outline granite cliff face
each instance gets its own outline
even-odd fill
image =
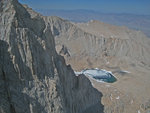
[[[75,76],[75,75],[70,65],[66,65],[64,58],[60,56],[56,53],[54,40],[53,35],[51,32],[51,25],[44,20],[40,15],[36,14],[31,15],[17,0],[1,0],[0,3],[0,113],[94,113],[98,113],[103,112],[103,105],[101,104],[101,100],[102,94],[93,88],[89,80],[84,76]]]

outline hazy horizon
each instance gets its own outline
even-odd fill
[[[100,10],[88,9],[51,9],[37,8],[32,8],[31,6],[32,9],[38,12],[41,11],[54,11],[58,12],[56,11],[60,12],[58,11],[68,12],[66,13],[71,12],[83,12],[81,11],[86,12],[91,12],[95,13],[108,14],[116,14],[120,15],[124,14],[127,15],[125,14],[130,15],[130,14],[133,15],[141,15],[150,16],[150,14],[135,13],[131,12],[108,12]]]
[[[150,0],[128,0],[124,1],[120,0],[112,0],[114,1],[108,0],[62,0],[64,1],[58,0],[47,0],[44,2],[41,0],[19,0],[22,4],[26,4],[33,8],[34,9],[40,9],[57,10],[88,10],[99,11],[103,13],[124,13],[135,14],[139,14],[150,15]]]

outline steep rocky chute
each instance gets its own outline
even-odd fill
[[[41,16],[42,15],[30,15],[26,9],[16,0],[1,0],[0,3],[0,113],[98,113],[103,112],[103,105],[101,104],[101,100],[102,94],[93,88],[89,80],[84,76],[75,76],[73,71],[70,65],[66,66],[64,58],[58,55],[55,50],[55,45],[53,36],[50,29],[50,24],[45,22]]]

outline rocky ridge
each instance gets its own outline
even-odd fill
[[[70,52],[70,58],[66,58],[67,62],[68,63],[72,65],[75,70],[80,70],[85,68],[98,67],[100,66],[98,65],[108,64],[106,63],[111,62],[116,63],[113,65],[120,65],[119,62],[127,63],[129,65],[143,65],[149,67],[150,61],[149,59],[150,55],[150,40],[141,32],[128,29],[129,28],[113,26],[108,24],[104,24],[97,21],[92,21],[88,23],[76,24],[70,22],[66,20],[64,20],[58,17],[48,17],[44,20],[52,25],[51,26],[52,34],[54,35],[56,43],[56,47],[59,46],[64,45]]]
[[[0,3],[0,112],[3,113],[89,113],[93,112],[96,113],[103,112],[103,105],[101,104],[101,100],[102,94],[93,88],[89,80],[84,76],[75,76],[75,75],[70,65],[66,65],[64,58],[60,56],[56,53],[54,40],[53,35],[51,32],[51,24],[46,22],[41,15],[32,15],[16,0],[1,0]]]

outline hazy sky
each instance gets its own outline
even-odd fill
[[[25,4],[27,4],[34,9],[66,9],[64,10],[70,9],[68,10],[77,9],[88,9],[97,10],[102,12],[125,13],[145,14],[150,14],[150,0],[18,0],[22,3]]]

